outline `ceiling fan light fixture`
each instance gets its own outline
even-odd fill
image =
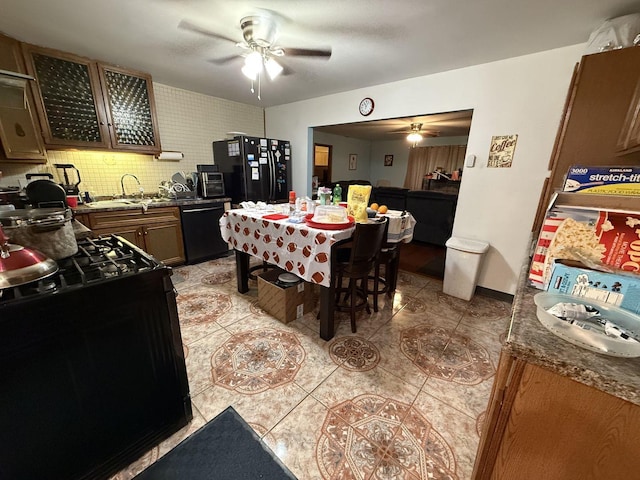
[[[277,61],[272,58],[268,58],[265,62],[265,68],[271,80],[273,80],[281,74],[283,70],[283,68]]]
[[[408,141],[415,144],[421,141],[423,138],[421,134],[414,131],[414,132],[411,133],[406,137]]]
[[[257,74],[262,68],[263,58],[261,53],[255,50],[246,56],[245,61],[245,66],[253,71]]]
[[[253,81],[255,81],[257,77],[258,72],[254,70],[250,67],[248,65],[244,65],[241,69],[241,72],[249,79]]]

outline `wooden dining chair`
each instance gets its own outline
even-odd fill
[[[388,218],[381,219],[370,220],[366,223],[358,223],[351,239],[343,244],[337,246],[335,256],[331,258],[334,263],[332,270],[335,274],[332,278],[333,285],[336,293],[335,309],[339,311],[350,311],[351,332],[356,333],[356,312],[365,309],[370,315],[371,311],[368,302],[368,278],[370,273],[374,268],[383,243],[388,226]],[[348,278],[348,285],[344,287],[343,283]]]
[[[373,297],[373,304],[374,312],[378,312],[378,296],[385,293],[390,299],[396,288],[397,278],[399,266],[399,243],[391,243],[386,241],[387,235],[386,230],[380,252],[376,260],[374,267],[373,275],[369,276],[369,280],[373,282],[373,288],[368,291]],[[381,267],[384,267],[384,276],[383,276]]]

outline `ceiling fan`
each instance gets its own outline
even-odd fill
[[[408,141],[412,143],[414,147],[426,136],[429,137],[439,137],[440,132],[436,130],[422,130],[423,123],[414,122],[410,124],[410,128],[407,130],[406,128],[400,130],[388,132],[394,134],[405,134]]]
[[[212,61],[217,64],[224,64],[239,58],[245,58],[244,65],[241,69],[242,73],[251,80],[251,90],[254,94],[254,81],[258,82],[258,96],[260,100],[260,93],[261,75],[264,70],[272,81],[282,73],[287,74],[292,72],[278,60],[284,57],[315,57],[329,59],[332,53],[331,49],[311,49],[282,47],[276,44],[280,24],[278,16],[269,12],[243,17],[240,21],[240,28],[242,32],[243,40],[239,42],[223,35],[208,30],[186,20],[181,21],[178,27],[214,38],[234,43],[241,51],[235,54]]]

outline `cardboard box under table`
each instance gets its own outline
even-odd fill
[[[301,279],[298,283],[288,284],[278,281],[278,277],[285,271],[278,269],[273,269],[258,275],[258,296],[260,308],[261,308],[272,315],[283,323],[288,323],[300,317],[314,309],[316,298],[314,294],[313,284],[306,282]]]

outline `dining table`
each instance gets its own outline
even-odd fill
[[[308,282],[319,285],[320,291],[319,326],[321,339],[328,340],[333,338],[335,331],[334,327],[335,293],[331,279],[334,273],[334,264],[331,260],[335,253],[335,247],[352,237],[356,223],[350,222],[343,224],[317,224],[306,220],[304,216],[292,216],[282,213],[280,209],[240,208],[227,210],[219,221],[222,237],[235,251],[237,287],[239,293],[249,292],[249,272],[250,260],[252,256],[295,275]],[[389,211],[383,215],[389,219],[389,225],[387,239],[387,243],[406,243],[412,240],[415,220],[409,212]]]

